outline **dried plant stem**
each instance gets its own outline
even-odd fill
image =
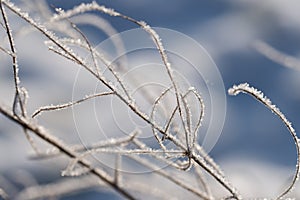
[[[156,108],[159,104],[161,100],[172,88],[173,87],[170,87],[168,88],[162,92],[162,94],[157,98],[153,104],[153,105],[150,116],[150,121],[151,121],[155,122],[154,115],[156,111]],[[158,142],[158,143],[163,150],[166,150],[166,148],[164,144],[163,143],[163,139],[160,138],[158,134],[156,129],[152,126],[151,126],[153,134]],[[168,137],[165,135],[163,135],[163,137]],[[166,134],[169,134],[167,133],[169,132],[165,131]]]
[[[110,15],[120,17],[136,24],[143,28],[147,32],[150,34],[161,56],[163,62],[165,66],[176,95],[177,109],[179,113],[180,119],[183,126],[186,138],[186,143],[183,142],[172,135],[167,133],[164,128],[160,127],[138,108],[136,104],[121,93],[109,82],[101,74],[99,75],[88,65],[84,62],[82,58],[74,53],[70,48],[60,41],[58,37],[57,37],[43,26],[39,24],[25,13],[8,1],[2,0],[2,2],[12,11],[38,30],[52,42],[61,50],[61,54],[67,58],[69,58],[81,66],[99,80],[123,102],[138,116],[172,142],[180,151],[184,152],[185,156],[189,159],[188,166],[191,166],[193,160],[213,177],[237,199],[241,199],[239,195],[236,191],[234,187],[232,187],[224,177],[215,172],[214,168],[203,158],[191,149],[189,137],[190,134],[186,125],[184,115],[184,109],[182,109],[182,104],[181,93],[173,75],[172,69],[165,51],[158,35],[153,29],[144,22],[137,21],[129,17],[99,5],[95,1],[91,4],[82,4],[73,10],[67,12],[63,12],[56,16],[59,18],[67,18],[77,12],[80,13],[87,11],[97,10]],[[63,153],[74,159],[81,157],[78,153],[74,152],[71,148],[65,146],[65,144],[55,138],[51,137],[45,132],[41,131],[39,128],[34,126],[23,118],[19,119],[2,109],[0,109],[1,112],[12,120],[18,123],[25,128],[27,128],[43,139],[56,147]],[[133,199],[133,197],[122,188],[115,184],[113,178],[104,172],[97,168],[93,168],[86,160],[82,159],[77,162],[85,167],[91,173],[99,177],[113,188],[128,198]],[[187,169],[187,167],[178,166],[181,169]],[[188,111],[185,115],[189,115]]]
[[[117,92],[115,88],[110,83],[106,81],[104,77],[98,77],[96,73],[87,66],[78,55],[77,55],[69,48],[63,44],[59,42],[59,39],[51,32],[41,25],[38,24],[26,14],[21,12],[19,8],[15,7],[14,5],[9,2],[5,1],[2,2],[13,12],[19,16],[30,24],[42,33],[50,40],[62,50],[73,60],[78,64],[83,67],[94,76],[100,80],[109,90],[114,91],[116,96],[123,102],[135,113],[145,121],[149,124],[154,126],[155,130],[156,129],[164,135],[165,135],[165,133],[163,129],[159,127],[149,120],[148,116],[140,111],[137,107],[133,102],[128,102],[124,96]],[[179,141],[175,141],[177,140],[171,136],[168,137],[173,140],[178,144],[182,147],[180,148],[184,148]]]
[[[114,17],[119,17],[134,23],[144,29],[150,35],[154,42],[160,54],[168,75],[174,88],[176,96],[176,100],[178,107],[179,114],[181,119],[181,122],[184,128],[184,131],[187,132],[187,127],[185,125],[183,117],[183,112],[181,106],[180,93],[174,77],[170,62],[168,61],[168,57],[165,51],[160,38],[156,32],[148,25],[144,22],[142,21],[138,21],[128,16],[122,14],[113,10],[100,5],[95,2],[94,2],[90,4],[84,4],[84,3],[68,11],[64,11],[56,15],[52,18],[52,20],[56,20],[68,18],[75,15],[79,13],[96,10]],[[188,151],[190,151],[188,144],[186,144]]]
[[[74,177],[70,178],[66,178],[56,182],[48,184],[42,185],[38,185],[30,186],[24,189],[16,195],[15,199],[20,200],[26,199],[29,200],[37,200],[49,198],[54,197],[59,197],[75,192],[81,191],[87,189],[96,188],[100,186],[106,187],[104,186],[106,186],[103,182],[99,181],[94,176],[90,175],[86,175],[86,176],[75,178]]]
[[[235,199],[241,199],[241,197],[237,190],[228,182],[224,176],[216,171],[213,165],[211,166],[209,162],[205,159],[194,152],[193,152],[189,155],[191,159],[192,160],[193,160],[209,174],[215,179],[225,188],[230,192]],[[144,144],[140,141],[136,139],[133,140],[133,141],[138,147],[142,149],[145,148],[145,144]],[[165,162],[168,161],[165,159],[161,159],[158,155],[154,154],[151,155],[154,156],[154,157]],[[175,163],[171,163],[167,162],[169,164],[173,166],[178,169],[182,169],[182,167],[180,166],[175,166]]]
[[[165,151],[163,152],[167,155],[165,156],[164,156],[157,154],[150,154],[150,156],[175,168],[181,170],[185,170],[190,166],[190,162],[187,162],[189,163],[178,161],[180,162],[175,162],[171,160],[169,160],[169,158],[173,158],[184,157],[186,156],[186,152],[182,152],[181,155],[177,153],[173,155],[168,154],[168,150],[166,153]],[[134,138],[133,143],[134,144],[140,149],[145,150],[149,150],[149,146],[148,148],[147,145],[140,140],[139,140],[136,138]]]
[[[290,185],[275,199],[281,199],[294,188],[294,186],[299,177],[300,167],[300,141],[292,125],[287,119],[283,113],[273,104],[272,104],[271,100],[266,97],[263,93],[255,88],[251,87],[248,83],[241,83],[243,84],[235,85],[227,91],[231,95],[237,95],[242,92],[250,95],[263,104],[269,109],[276,115],[280,118],[280,119],[285,125],[289,131],[295,143],[297,155],[297,160],[295,173],[292,180]]]
[[[94,14],[84,13],[79,16],[74,16],[71,18],[74,23],[79,24],[88,24],[93,26],[104,32],[107,36],[109,36],[116,50],[116,52],[118,56],[122,56],[120,59],[120,63],[115,70],[119,72],[125,72],[128,70],[127,67],[127,57],[123,54],[126,52],[122,38],[119,35],[117,30],[111,25],[109,21],[100,16]]]
[[[215,179],[225,188],[232,194],[233,198],[238,200],[242,199],[241,195],[238,192],[223,176],[218,173],[216,173],[215,169],[208,164],[203,158],[196,154],[192,154],[191,157],[194,161],[206,171]]]
[[[9,198],[8,194],[1,188],[0,189],[0,197],[5,200],[8,200]]]
[[[163,170],[147,160],[140,157],[138,157],[134,155],[129,155],[127,156],[139,163],[152,170],[153,170],[153,173],[155,173],[165,178],[186,190],[205,200],[210,200],[209,196],[203,192],[187,184],[183,181],[179,179],[175,176],[172,174],[167,172],[167,170]]]
[[[15,47],[14,38],[13,40],[12,32],[9,25],[7,16],[2,4],[2,0],[0,0],[0,7],[3,20],[10,47],[11,54],[10,54],[12,58],[14,83],[15,91],[15,95],[13,103],[13,111],[15,115],[17,115],[17,111],[16,110],[17,106],[17,102],[19,104],[22,114],[24,113],[24,110],[22,101],[20,96],[21,92],[20,86],[19,71],[17,59],[17,53]]]
[[[81,145],[74,145],[70,147],[72,149],[77,152],[81,152],[86,151],[93,149],[101,148],[112,147],[127,144],[131,142],[138,133],[139,132],[135,131],[133,133],[128,136],[121,138],[111,138],[107,140],[98,142],[98,143],[93,144],[85,146]],[[44,159],[61,155],[61,152],[56,148],[50,148],[52,149],[47,149],[45,153],[40,152],[39,154],[30,156],[31,159]]]
[[[115,93],[113,92],[102,92],[104,93],[99,93],[91,95],[86,96],[86,97],[73,102],[66,103],[57,105],[53,105],[47,106],[42,107],[37,110],[32,114],[32,118],[36,117],[38,115],[42,112],[46,111],[50,111],[63,109],[79,104],[87,100],[89,100],[97,97],[111,95]]]
[[[197,178],[196,179],[200,185],[201,187],[202,188],[203,188],[205,193],[208,195],[209,199],[213,199],[213,196],[206,180],[205,179],[204,175],[201,170],[200,167],[196,166],[198,167],[195,167],[195,174],[198,176],[196,176]]]
[[[3,20],[4,21],[4,25],[8,39],[11,53],[9,53],[12,59],[14,81],[15,93],[12,110],[13,110],[13,114],[18,117],[19,116],[17,112],[17,105],[19,105],[22,117],[26,117],[26,110],[25,105],[26,107],[26,101],[28,97],[28,95],[26,89],[20,87],[19,69],[18,65],[17,52],[15,46],[14,40],[12,34],[12,32],[9,25],[7,16],[2,4],[2,0],[0,0],[0,8]],[[25,128],[23,130],[26,137],[32,147],[36,153],[38,153],[38,149],[33,140]],[[22,94],[23,96],[20,95]]]
[[[104,58],[104,56],[100,56],[101,60],[107,67],[112,74],[120,85],[122,89],[127,97],[129,101],[133,101],[133,100],[122,81],[121,78],[113,67],[112,63],[111,63]],[[89,51],[91,55],[96,73],[99,78],[100,76],[100,72],[99,67],[97,63],[97,61],[95,57],[95,51],[92,47],[92,46],[89,41],[87,37],[82,32],[75,24],[71,22],[72,27],[78,32],[85,41],[87,45]]]
[[[198,131],[204,118],[204,113],[205,107],[203,99],[201,95],[197,92],[195,88],[192,87],[191,89],[190,87],[186,95],[189,95],[191,92],[195,96],[199,103],[200,108],[200,112],[199,117],[194,128],[194,131],[192,133],[193,138],[192,143],[192,148],[194,148],[197,143],[198,135]]]
[[[95,52],[89,40],[86,36],[76,25],[77,24],[75,24],[69,20],[68,20],[70,23],[73,29],[79,33],[80,35],[84,40],[87,45],[88,49],[89,53],[90,52],[93,62],[94,68],[98,77],[100,77],[100,71],[97,61],[95,57]]]
[[[121,169],[122,163],[122,154],[116,154],[115,157],[114,175],[114,181],[116,185],[121,185],[122,183]]]
[[[55,147],[61,152],[65,154],[67,156],[71,158],[77,158],[79,155],[70,148],[65,143],[54,136],[45,131],[43,127],[35,125],[24,118],[20,118],[15,116],[4,107],[5,106],[0,105],[0,113],[1,113],[6,117],[12,121],[18,124],[24,128],[29,130],[42,139]],[[113,178],[112,178],[105,172],[98,168],[94,168],[90,165],[88,161],[87,161],[83,159],[78,162],[78,163],[89,170],[90,173],[96,176],[125,197],[129,199],[134,199],[136,198],[127,192],[127,191],[115,184]]]
[[[12,57],[13,55],[14,54],[10,51],[0,46],[0,50],[7,54],[8,55]]]
[[[86,70],[94,76],[104,84],[110,91],[114,91],[116,96],[123,102],[135,113],[149,124],[153,124],[152,123],[146,115],[137,109],[137,106],[131,101],[127,101],[125,97],[116,90],[114,86],[112,86],[109,82],[108,83],[104,77],[98,77],[96,72],[89,68],[84,61],[69,48],[63,44],[59,42],[59,39],[51,32],[41,25],[38,24],[26,14],[20,11],[20,9],[16,7],[12,4],[10,2],[4,1],[2,2],[13,12],[19,16],[30,24],[43,34],[63,51],[75,62],[86,69]],[[161,130],[159,131],[163,133],[163,129],[159,129]],[[154,127],[158,128],[157,126]]]
[[[199,144],[196,144],[195,147],[197,153],[208,163],[209,163],[209,164],[215,171],[217,173],[221,176],[225,177],[224,173],[219,166],[215,162],[207,153]]]
[[[120,155],[132,155],[136,154],[138,155],[143,154],[147,154],[152,156],[158,154],[163,154],[168,153],[173,155],[173,157],[182,157],[186,154],[184,152],[176,150],[169,150],[166,152],[162,150],[154,150],[149,148],[143,149],[126,149],[118,148],[120,149],[110,148],[99,148],[95,149],[92,149],[85,152],[81,154],[76,158],[72,160],[69,164],[67,168],[63,173],[66,174],[72,174],[72,171],[74,171],[75,165],[78,163],[87,156],[96,153],[106,153]]]
[[[97,189],[97,185],[105,188],[106,189],[110,189],[105,184],[94,179],[90,176],[83,176],[85,177],[65,179],[55,183],[43,185],[33,186],[26,188],[17,195],[16,199],[19,200],[27,199],[28,200],[38,200],[47,198],[60,197],[64,195],[67,195],[73,192],[76,192],[88,189],[93,188]],[[149,195],[150,192],[153,196],[153,197],[165,199],[167,200],[172,198],[172,195],[168,195],[164,190],[163,192],[161,188],[151,187],[147,184],[143,184],[143,183],[130,180],[131,184],[123,186],[125,189],[132,190],[138,193],[144,193],[144,195]],[[53,191],[57,191],[54,194]]]

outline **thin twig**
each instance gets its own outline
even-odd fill
[[[99,148],[97,149],[92,149],[85,152],[80,155],[71,161],[67,167],[66,170],[64,170],[63,174],[72,174],[73,169],[74,169],[76,164],[78,163],[84,158],[89,155],[97,153],[105,153],[121,155],[131,155],[138,154],[136,155],[144,154],[153,156],[154,155],[159,154],[163,154],[168,153],[173,155],[173,158],[185,156],[185,152],[180,151],[176,150],[169,150],[166,152],[162,150],[154,150],[149,148],[145,149],[124,149],[118,148],[120,149],[110,148]]]
[[[198,165],[197,167],[196,165],[195,169],[195,173],[197,176],[196,175],[197,179],[196,177],[197,182],[201,185],[201,188],[203,188],[205,193],[208,195],[209,199],[213,199],[213,197],[210,189],[206,180],[205,179],[204,175]]]
[[[128,101],[127,102],[127,98],[118,92],[117,91],[114,86],[109,83],[104,77],[98,77],[96,73],[85,63],[81,57],[77,55],[68,47],[60,42],[58,38],[51,32],[44,27],[37,23],[31,18],[26,14],[9,2],[7,1],[2,1],[7,7],[34,27],[61,49],[69,56],[78,64],[84,68],[94,76],[100,80],[109,90],[114,91],[116,96],[122,101],[136,114],[142,119],[164,135],[166,135],[163,128],[150,121],[148,116],[139,110],[137,106],[134,102]],[[159,38],[155,31],[146,24],[147,23],[137,21],[131,18],[116,12],[103,6],[100,6],[95,2],[91,4],[82,4],[76,8],[79,12],[79,13],[91,10],[98,10],[105,13],[113,16],[117,16],[130,21],[137,24],[147,31],[151,36],[155,43],[160,53],[168,74],[172,83],[174,86],[179,114],[184,127],[184,131],[186,131],[186,127],[184,124],[182,109],[181,110],[180,94],[179,89],[175,83],[175,80],[172,74],[171,67]],[[235,188],[230,185],[227,180],[215,173],[213,169],[198,155],[193,152],[173,135],[167,135],[168,139],[173,142],[175,146],[184,151],[188,157],[192,159],[204,169],[222,185],[234,196],[238,198]],[[74,158],[79,155],[75,154],[77,155],[73,155]]]
[[[188,191],[205,200],[210,200],[210,199],[207,194],[204,194],[206,193],[198,190],[199,189],[194,188],[188,184],[181,180],[176,176],[175,176],[171,173],[170,173],[166,170],[162,170],[161,167],[156,166],[155,164],[151,162],[146,159],[132,155],[126,155],[130,158],[141,164],[150,169],[155,173],[161,176],[174,183],[178,186]]]
[[[0,50],[12,57],[13,55],[13,53],[6,49],[0,46]]]
[[[279,109],[273,104],[272,103],[270,99],[265,96],[262,92],[253,87],[249,86],[249,84],[247,83],[241,83],[243,84],[235,85],[227,91],[231,95],[237,95],[242,92],[250,95],[263,104],[269,109],[276,115],[280,118],[283,123],[284,123],[292,137],[295,143],[297,154],[297,161],[295,173],[292,180],[290,184],[276,199],[281,199],[294,188],[294,186],[297,181],[299,177],[300,169],[300,141],[291,123]]]
[[[69,107],[73,106],[94,98],[104,96],[111,95],[115,93],[113,92],[101,92],[103,93],[92,94],[94,95],[89,95],[83,98],[76,101],[71,102],[57,105],[54,105],[44,106],[35,111],[32,115],[32,119],[33,118],[40,114],[41,112],[50,111],[65,109]]]
[[[57,148],[63,153],[69,157],[72,158],[77,158],[79,155],[70,148],[64,142],[57,138],[53,135],[49,134],[43,127],[35,125],[25,119],[17,117],[6,109],[4,106],[0,105],[0,113],[1,113],[6,117],[24,128],[29,130],[42,139]],[[83,159],[78,162],[78,163],[89,170],[90,173],[96,176],[102,180],[107,184],[110,186],[125,197],[129,199],[134,199],[136,198],[122,188],[115,184],[113,180],[107,173],[102,170],[98,168],[95,168],[90,165],[88,161],[87,161]]]
[[[4,200],[8,200],[9,198],[8,194],[1,188],[0,189],[0,197]]]
[[[117,12],[112,9],[101,6],[97,3],[95,2],[90,3],[92,4],[84,4],[84,3],[70,10],[62,12],[53,16],[52,20],[56,20],[68,18],[79,13],[96,10],[114,17],[119,17],[131,22],[141,27],[142,28],[150,35],[154,42],[160,54],[168,75],[174,88],[176,96],[176,100],[178,107],[179,114],[181,119],[181,122],[184,128],[184,131],[187,131],[184,121],[181,107],[180,98],[180,93],[174,77],[170,62],[168,61],[168,57],[163,46],[160,38],[156,32],[148,25],[143,21],[138,21],[130,17]],[[136,109],[132,110],[135,111]]]
[[[33,200],[44,199],[54,197],[60,197],[76,192],[82,191],[87,189],[96,188],[94,189],[99,188],[99,186],[103,187],[107,186],[102,182],[98,181],[95,176],[89,175],[84,176],[75,178],[74,177],[70,178],[65,178],[53,183],[47,184],[34,185],[34,186],[27,187],[21,191],[16,195],[15,199],[20,200],[26,199],[29,200]]]
[[[122,161],[122,154],[116,154],[115,156],[115,160],[114,175],[114,180],[115,184],[120,185],[122,184],[122,177],[121,173]]]
[[[70,146],[70,148],[79,153],[85,151],[92,150],[90,149],[104,148],[117,146],[130,143],[136,136],[139,132],[138,131],[134,131],[133,133],[128,136],[119,138],[111,138],[107,140],[102,141],[89,145],[76,145]],[[47,149],[44,153],[40,152],[39,154],[32,155],[28,158],[33,159],[44,159],[61,155],[62,153],[56,148],[49,148],[51,149]]]
[[[7,16],[2,4],[2,0],[0,0],[0,7],[4,24],[8,38],[11,53],[8,54],[12,57],[13,73],[14,80],[15,94],[12,109],[15,116],[18,116],[17,109],[17,105],[19,105],[22,117],[26,117],[27,112],[26,110],[26,106],[28,95],[27,91],[23,86],[21,89],[20,85],[19,70],[18,63],[17,54],[11,28],[10,28]],[[36,153],[38,153],[38,149],[34,142],[33,138],[29,135],[26,129],[23,129],[25,135],[31,146],[32,146]]]
[[[156,110],[156,108],[159,104],[161,100],[172,88],[173,87],[170,87],[168,88],[162,92],[162,94],[158,97],[157,98],[153,104],[153,105],[150,115],[150,121],[156,122],[155,121],[154,117]],[[151,126],[153,134],[158,142],[158,143],[163,150],[166,150],[166,148],[164,144],[163,143],[163,139],[161,139],[158,135],[157,130],[152,126]],[[167,134],[168,134],[166,130],[165,132]],[[163,137],[166,137],[164,134]]]
[[[20,107],[22,114],[24,111],[24,109],[22,101],[20,95],[21,91],[20,90],[20,84],[19,71],[17,59],[17,54],[14,41],[12,34],[12,32],[9,25],[7,16],[2,4],[2,0],[0,0],[0,8],[6,31],[6,35],[7,34],[10,47],[11,54],[13,67],[14,80],[15,94],[13,105],[13,111],[16,116],[17,114],[16,107],[18,102]]]

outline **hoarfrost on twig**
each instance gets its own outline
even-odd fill
[[[71,102],[57,105],[54,105],[44,106],[35,111],[32,115],[32,118],[36,117],[38,115],[42,112],[47,111],[59,110],[67,108],[81,103],[87,100],[89,100],[97,97],[111,95],[115,93],[113,92],[102,92],[104,93],[99,93],[91,95],[88,95],[85,97],[76,101]]]
[[[0,189],[0,197],[4,199],[4,200],[8,200],[9,198],[8,194],[1,188]]]
[[[297,152],[297,161],[295,173],[292,180],[290,185],[275,199],[281,199],[294,188],[294,186],[297,181],[299,177],[300,169],[300,150],[299,139],[291,123],[279,109],[273,104],[272,103],[270,99],[265,96],[262,92],[253,87],[249,86],[249,84],[247,83],[241,83],[243,84],[235,85],[227,91],[231,95],[237,95],[242,92],[250,95],[263,104],[268,108],[276,115],[278,116],[285,125],[289,131],[295,143],[296,148]]]
[[[96,70],[91,67],[64,42],[51,31],[48,30],[45,26],[38,23],[25,13],[8,1],[1,1],[12,11],[22,18],[39,31],[51,41],[52,50],[62,56],[73,61],[78,64],[89,72],[106,86],[109,91],[115,95],[131,109],[134,113],[167,139],[172,142],[172,148],[168,149],[160,145],[161,149],[154,149],[149,147],[144,143],[135,138],[128,140],[128,144],[132,143],[138,147],[134,149],[128,148],[123,146],[126,142],[121,145],[123,147],[118,149],[113,146],[109,147],[93,147],[85,152],[82,149],[78,152],[40,127],[33,126],[31,123],[10,115],[5,109],[0,108],[0,112],[25,128],[30,130],[37,135],[54,146],[52,154],[62,153],[68,155],[72,160],[64,174],[79,175],[83,173],[91,173],[97,176],[121,194],[130,199],[135,199],[132,195],[128,193],[125,187],[121,187],[117,181],[119,172],[116,172],[114,176],[107,173],[101,168],[93,167],[84,156],[97,152],[104,153],[112,153],[123,156],[133,156],[137,157],[140,154],[148,154],[157,160],[181,170],[186,170],[191,167],[196,163],[205,170],[232,194],[236,199],[240,198],[234,187],[217,171],[210,159],[201,157],[194,149],[197,145],[197,132],[202,120],[204,112],[204,105],[201,96],[193,88],[186,92],[180,90],[178,84],[175,79],[169,60],[160,38],[156,31],[143,21],[139,21],[108,8],[99,5],[95,2],[88,4],[82,4],[70,10],[66,11],[59,9],[57,14],[52,18],[52,21],[58,21],[63,19],[67,19],[78,14],[90,11],[99,11],[112,16],[117,16],[134,23],[141,27],[150,35],[156,46],[160,55],[168,76],[170,80],[176,96],[176,107],[167,120],[167,124],[163,128],[157,124],[154,118],[148,116],[140,110],[133,99],[126,95],[126,87],[123,88],[125,94],[119,91]],[[187,96],[193,94],[199,102],[201,111],[199,117],[194,125],[191,114],[192,113]],[[176,124],[174,118],[175,114],[179,114],[180,120],[183,130],[177,138],[175,134],[169,134],[168,130],[172,123]],[[45,108],[45,110],[53,110],[66,108],[88,99],[88,97],[77,101]],[[82,34],[84,41],[79,41],[87,50],[91,52],[94,60],[93,64],[97,65],[95,61],[97,53],[92,48],[87,39]],[[107,66],[111,71],[119,83],[123,83],[121,79],[117,76],[116,70],[107,62]],[[197,192],[182,183],[178,185],[201,196],[202,192]],[[167,174],[159,173],[163,176],[176,183],[177,179],[171,179]],[[179,158],[185,157],[181,160],[179,159],[174,162],[169,158]],[[44,110],[42,108],[34,113],[35,115]],[[116,163],[116,168],[122,168],[121,164]],[[203,195],[204,199],[208,199],[204,191]],[[75,164],[79,164],[78,168],[74,169]],[[154,106],[158,105],[160,101],[157,101]],[[160,138],[157,142],[163,142]]]

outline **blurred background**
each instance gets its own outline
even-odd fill
[[[246,82],[264,92],[292,123],[296,131],[300,130],[300,89],[300,65],[290,69],[267,58],[256,50],[254,46],[256,41],[263,41],[280,51],[299,59],[300,53],[300,2],[296,0],[279,1],[273,0],[260,1],[256,0],[237,0],[183,1],[177,0],[169,1],[151,0],[104,1],[97,0],[97,2],[139,20],[145,21],[153,27],[161,27],[178,31],[191,37],[205,48],[217,65],[223,80],[226,92],[232,85]],[[296,162],[296,151],[294,143],[283,123],[265,107],[247,95],[241,95],[234,97],[226,95],[227,102],[226,113],[226,118],[222,134],[210,154],[224,170],[229,179],[242,193],[250,197],[272,197],[279,193],[292,177]],[[65,61],[52,53],[41,54],[48,49],[42,44],[42,39],[35,39],[36,33],[16,40],[20,63],[24,63],[24,68],[20,67],[21,82],[29,89],[30,99],[39,99],[38,103],[29,100],[29,108],[32,112],[39,106],[60,102],[58,97],[69,99],[72,94],[72,88],[77,69],[71,70],[70,62]],[[28,161],[27,157],[30,152],[30,148],[22,134],[20,129],[0,115],[0,173],[3,179],[13,180],[16,171],[27,169],[33,173],[40,183],[46,182],[59,177],[59,173],[47,165],[47,161]],[[72,123],[71,112],[61,111],[61,119],[57,119],[58,113],[49,113],[44,119],[42,115],[40,121],[47,120],[47,127],[54,131],[65,132],[75,131],[75,126],[65,126]],[[0,72],[0,91],[1,103],[11,105],[13,94],[12,70],[1,63]],[[123,20],[101,15],[110,21],[119,33],[137,27]],[[47,0],[52,11],[55,6],[68,9],[83,2],[91,2],[75,0],[71,1]],[[76,194],[62,199],[97,199],[106,192],[87,191],[80,194]],[[93,43],[106,39],[104,34],[90,27],[82,27]],[[2,63],[9,63],[10,59],[1,52],[0,57]],[[16,4],[28,6],[32,1],[17,1]],[[106,199],[119,199],[119,197],[107,193]],[[12,26],[18,27],[18,21],[12,21]],[[294,193],[299,195],[299,183]],[[48,92],[53,92],[56,96],[47,96]],[[62,139],[69,136],[61,135]],[[77,142],[76,136],[72,142]]]

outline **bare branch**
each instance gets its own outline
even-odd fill
[[[98,97],[110,95],[114,94],[114,92],[102,92],[104,93],[99,93],[91,95],[86,96],[86,97],[73,102],[66,103],[57,105],[44,106],[35,111],[32,115],[32,119],[33,118],[40,114],[41,112],[50,111],[65,109],[72,106],[79,104],[87,100],[89,100]]]
[[[19,200],[25,199],[32,200],[42,199],[46,198],[55,197],[60,197],[71,193],[77,191],[75,192],[82,191],[88,189],[95,188],[99,188],[99,186],[103,187],[107,186],[102,182],[99,182],[96,178],[90,175],[85,176],[76,178],[72,177],[73,178],[66,178],[56,182],[44,185],[36,185],[28,187],[24,189],[16,195],[16,199]]]
[[[8,200],[9,198],[8,194],[1,188],[0,189],[0,197],[4,200]]]
[[[52,135],[47,132],[43,127],[35,125],[25,119],[16,117],[1,105],[0,106],[0,113],[12,121],[16,123],[24,128],[29,130],[45,141],[57,148],[63,153],[69,157],[72,158],[77,158],[79,155],[70,148],[64,142]],[[105,172],[102,170],[98,168],[93,168],[86,160],[82,159],[78,163],[89,170],[90,173],[96,176],[102,180],[118,192],[126,197],[126,198],[131,199],[135,199],[134,197],[125,190],[114,183],[113,179]]]
[[[8,55],[11,55],[12,59],[13,69],[14,77],[15,95],[13,105],[13,111],[16,116],[17,114],[17,110],[16,112],[17,107],[17,103],[19,104],[22,114],[24,113],[24,109],[22,101],[20,96],[21,92],[20,85],[19,71],[17,59],[17,54],[13,37],[11,29],[9,25],[7,16],[2,4],[2,0],[0,2],[0,8],[6,31],[6,35],[7,33],[11,53]]]
[[[138,131],[134,131],[133,133],[128,136],[119,138],[111,138],[107,140],[101,141],[98,142],[93,144],[84,146],[82,145],[76,145],[70,146],[70,148],[77,152],[82,152],[86,150],[88,150],[100,148],[112,147],[130,143],[136,136],[139,132]],[[30,158],[33,159],[44,159],[52,157],[61,155],[61,152],[56,148],[50,148],[52,149],[47,149],[45,153],[40,152],[39,154],[31,155]]]

